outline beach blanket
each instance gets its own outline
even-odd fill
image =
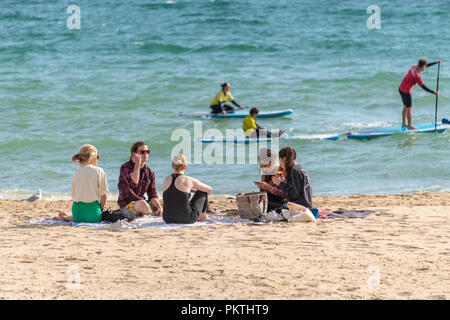
[[[319,213],[318,219],[322,219],[326,217],[328,214],[332,212],[332,210],[326,209],[318,209]]]
[[[226,216],[209,216],[208,220],[203,222],[196,222],[192,224],[166,224],[161,217],[156,217],[152,216],[150,217],[140,217],[131,222],[126,222],[122,220],[112,223],[103,221],[98,223],[82,223],[54,220],[50,218],[46,218],[40,221],[28,220],[29,223],[34,224],[52,224],[69,225],[73,227],[87,227],[104,229],[119,230],[141,228],[173,229],[185,227],[192,227],[222,224],[229,224],[239,222],[251,222],[247,219],[224,217]]]
[[[369,210],[352,210],[348,211],[342,210],[337,210],[333,211],[328,211],[330,212],[323,211],[321,216],[319,210],[319,218],[325,219],[346,218],[361,218],[363,219],[372,214],[376,212],[375,211]]]

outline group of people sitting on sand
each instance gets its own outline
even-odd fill
[[[163,206],[159,200],[155,184],[155,173],[146,165],[150,152],[147,144],[141,140],[132,144],[130,160],[121,165],[118,183],[119,194],[117,203],[120,208],[133,216],[125,215],[128,220],[132,220],[136,217],[152,215],[161,216],[166,223],[191,223],[207,220],[208,197],[212,192],[212,187],[184,174],[188,167],[186,157],[182,154],[175,155],[172,160],[172,168],[174,172],[166,177],[163,183]],[[308,173],[296,162],[296,152],[292,147],[286,146],[279,151],[279,165],[270,149],[264,148],[260,150],[259,160],[262,177],[261,182],[254,182],[260,190],[268,193],[268,207],[269,211],[285,206],[288,201],[296,203],[308,208],[312,209],[312,194],[310,181]],[[105,172],[102,168],[97,166],[99,158],[98,150],[93,145],[87,144],[80,147],[79,152],[72,157],[72,162],[78,162],[80,166],[73,176],[72,185],[72,194],[73,200],[72,217],[62,213],[54,220],[96,223],[105,220],[105,205],[109,190]]]

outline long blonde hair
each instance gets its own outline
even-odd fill
[[[93,157],[98,155],[97,150],[95,146],[88,144],[86,144],[81,146],[78,153],[72,156],[72,162],[76,162],[77,161],[82,165],[86,165]]]

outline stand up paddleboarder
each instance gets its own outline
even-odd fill
[[[407,126],[409,130],[418,128],[412,125],[412,99],[411,94],[413,86],[418,83],[423,89],[437,96],[439,95],[439,91],[434,91],[425,86],[420,73],[426,69],[426,68],[435,64],[440,64],[441,60],[431,63],[427,64],[427,61],[424,59],[420,59],[417,65],[415,65],[411,68],[403,79],[399,87],[399,92],[401,96],[404,105],[402,113],[402,127]]]

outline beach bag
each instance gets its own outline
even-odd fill
[[[133,221],[136,218],[134,214],[130,211],[124,207],[119,209],[112,211],[109,209],[102,211],[102,221],[105,221],[114,223],[118,221],[118,220],[122,220],[126,219],[129,222]]]
[[[297,204],[288,201],[288,205],[289,211],[286,210],[283,214],[283,217],[289,222],[316,222],[316,219],[313,213],[307,208]]]
[[[246,219],[252,219],[266,213],[268,204],[267,193],[263,192],[251,192],[249,193],[241,193],[237,194],[236,199],[238,207],[238,212],[241,218]]]

